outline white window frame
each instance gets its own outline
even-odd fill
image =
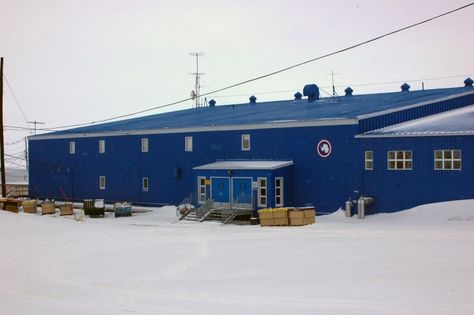
[[[434,170],[445,170],[449,171],[452,170],[457,171],[462,170],[462,150],[456,149],[443,149],[445,150],[439,149],[441,150],[434,150]],[[459,167],[454,167],[456,163]],[[457,156],[455,158],[455,152]]]
[[[75,154],[75,141],[70,141],[69,144],[69,153],[71,154]]]
[[[149,189],[149,181],[148,177],[143,177],[142,180],[142,191],[148,191]]]
[[[387,151],[387,169],[390,170],[412,170],[413,168],[413,151],[409,150],[389,150],[391,151]]]
[[[105,152],[105,141],[106,140],[103,139],[99,140],[99,152],[100,154],[104,154]]]
[[[205,203],[205,202],[207,198],[207,181],[205,176],[198,176],[197,181],[197,185],[198,189],[197,194],[198,192],[198,203],[201,204]]]
[[[241,150],[244,151],[250,151],[251,149],[251,138],[250,134],[242,134],[241,137]]]
[[[192,152],[193,150],[193,137],[191,136],[186,136],[185,139],[185,152]]]
[[[373,170],[374,165],[374,161],[373,152],[372,150],[366,150],[364,155],[365,161],[365,170]]]
[[[267,207],[268,193],[268,182],[266,177],[258,177],[257,179],[258,187],[258,191],[257,195],[258,201],[258,207]],[[261,186],[261,181],[264,181],[264,187],[262,184]],[[262,202],[262,199],[264,199],[264,202]]]
[[[106,177],[104,176],[99,176],[99,189],[101,190],[105,190],[106,188]]]
[[[275,186],[275,207],[282,207],[284,204],[284,178],[282,177],[275,177],[275,182],[274,180]],[[280,181],[280,185],[277,185],[277,181]],[[280,193],[277,193],[278,189],[280,189]],[[280,198],[280,202],[278,202],[278,198]]]
[[[141,141],[141,152],[145,153],[149,151],[149,139],[147,138],[142,138]]]

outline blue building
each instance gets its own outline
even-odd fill
[[[471,79],[466,79],[464,87],[413,91],[405,83],[400,92],[363,95],[353,95],[353,90],[347,87],[345,96],[321,98],[316,85],[306,85],[302,95],[296,92],[294,100],[259,102],[252,96],[249,103],[219,106],[210,100],[209,106],[154,115],[29,137],[29,188],[31,197],[81,200],[88,198],[102,198],[108,201],[128,201],[136,203],[150,203],[177,204],[190,194],[196,195],[195,204],[203,203],[210,198],[223,205],[234,203],[249,205],[255,209],[282,206],[316,206],[319,212],[332,212],[343,206],[346,200],[366,196],[373,197],[375,202],[369,210],[376,212],[396,211],[425,203],[474,197],[474,90]]]

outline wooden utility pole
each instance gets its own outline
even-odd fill
[[[0,60],[0,148],[1,152],[0,153],[1,183],[1,187],[2,197],[6,197],[6,187],[5,164],[4,143],[4,139],[3,116],[3,57],[1,57]]]

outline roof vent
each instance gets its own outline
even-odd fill
[[[472,87],[473,85],[473,80],[469,77],[464,81],[465,87]]]
[[[404,92],[408,92],[410,88],[410,87],[411,86],[406,83],[404,83],[401,87],[401,91]]]
[[[353,89],[351,87],[347,87],[344,91],[345,91],[345,96],[353,96]]]
[[[208,102],[209,106],[210,107],[215,107],[216,101],[213,99],[212,99]]]
[[[319,99],[319,95],[320,95],[318,86],[315,84],[307,84],[309,85],[305,85],[303,89],[303,94],[304,96],[308,96],[308,102],[313,102]]]
[[[249,99],[251,104],[255,104],[257,99],[253,94]]]
[[[303,95],[299,92],[297,92],[294,94],[295,100],[301,100]]]

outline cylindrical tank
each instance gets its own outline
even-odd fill
[[[352,201],[349,200],[345,202],[345,216],[347,217],[351,217],[352,215]]]
[[[358,203],[358,218],[361,219],[365,218],[365,201],[363,197],[360,197],[358,200],[357,205]]]

